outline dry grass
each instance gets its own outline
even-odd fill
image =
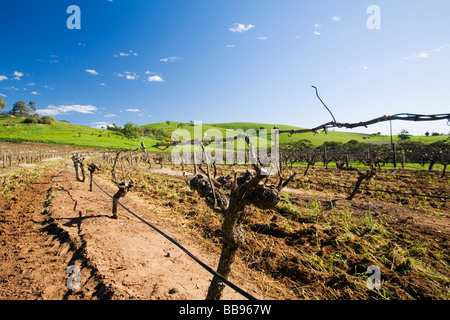
[[[437,211],[441,216],[447,205],[436,200],[419,203],[421,199],[409,199],[408,204],[398,202],[382,194],[376,195],[362,194],[352,202],[339,198],[336,202],[336,190],[312,187],[298,180],[293,186],[301,191],[303,186],[309,186],[310,192],[295,194],[284,193],[282,200],[273,210],[263,210],[250,207],[248,217],[244,224],[247,239],[232,273],[258,285],[262,295],[268,299],[450,299],[450,279],[448,247],[448,233],[404,223],[390,211],[394,206],[400,211],[418,207],[430,217]],[[189,188],[181,177],[171,176],[130,169],[131,175],[138,184],[131,194],[155,206],[160,217],[178,227],[180,231],[196,237],[204,250],[219,252],[221,247],[221,229],[222,217],[208,208],[201,198]],[[366,271],[371,264],[381,268],[381,290],[370,290],[366,284],[367,276]],[[413,188],[427,180],[435,188],[447,188],[445,180],[441,183],[420,173],[408,172],[409,183],[416,182]],[[389,188],[397,182],[383,173],[380,179],[375,181],[378,187]],[[102,166],[107,169],[101,174],[105,177],[110,177],[107,164]],[[219,174],[227,173],[228,168],[220,168]],[[334,176],[322,175],[321,178],[331,180]],[[352,178],[339,176],[342,181]]]

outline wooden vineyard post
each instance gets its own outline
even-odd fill
[[[90,173],[90,187],[89,191],[92,192],[93,182],[94,174],[96,170],[100,170],[100,168],[94,163],[90,163],[88,166],[88,170]]]
[[[117,202],[120,198],[124,197],[133,186],[133,182],[128,183],[124,182],[119,182],[115,184],[117,185],[119,189],[113,197],[113,205],[112,209],[113,219],[117,219],[118,218],[117,211]]]
[[[85,181],[84,162],[84,157],[82,157],[77,153],[73,155],[72,158],[74,164],[76,176],[76,180],[80,182],[84,182]],[[79,177],[79,171],[81,168],[82,178]]]

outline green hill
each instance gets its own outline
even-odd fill
[[[92,128],[87,126],[75,125],[61,121],[56,121],[49,125],[45,124],[31,124],[21,123],[25,118],[0,117],[0,140],[12,142],[24,142],[24,141],[74,145],[86,147],[105,148],[135,148],[140,146],[140,141],[144,141],[145,145],[153,145],[159,141],[155,139],[144,137],[142,139],[133,141],[122,137],[121,133]]]
[[[257,132],[263,127],[269,132],[276,125],[243,122],[229,123],[202,124],[201,128],[187,123],[169,122],[154,123],[138,127],[147,135],[134,140],[123,137],[121,133],[72,124],[62,121],[56,121],[49,125],[45,124],[33,124],[21,123],[25,118],[0,117],[0,140],[14,142],[22,142],[26,141],[47,143],[66,144],[86,147],[107,148],[135,148],[140,146],[142,140],[151,152],[159,150],[149,147],[171,137],[173,132],[178,129],[185,129],[190,134],[186,138],[194,138],[195,130],[201,131],[201,138],[206,130],[207,138],[219,133],[224,137],[235,135],[238,129],[248,132],[250,128]],[[285,134],[280,135],[280,144],[306,139],[310,140],[317,147],[327,141],[347,142],[351,140],[373,143],[390,143],[390,136],[372,136],[363,134],[347,132],[329,131],[328,134],[321,133],[319,134],[307,133],[291,135]],[[445,140],[448,136],[427,137],[423,136],[413,136],[410,141],[422,141],[426,143],[430,143],[441,140]],[[302,129],[295,127],[277,124],[280,129]],[[393,140],[397,141],[399,137],[395,136]],[[257,142],[256,137],[253,142]]]

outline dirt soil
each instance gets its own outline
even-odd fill
[[[90,193],[88,181],[76,182],[72,161],[54,161],[53,168],[47,163],[28,168],[30,172],[41,166],[51,167],[39,178],[34,180],[21,190],[15,190],[13,198],[0,199],[0,299],[93,300],[102,299],[201,300],[205,299],[212,276],[167,239],[119,207],[119,219],[111,219],[112,200],[96,187]],[[319,221],[319,216],[307,220],[305,214],[295,221],[270,211],[254,213],[248,223],[247,242],[234,266],[230,280],[258,299],[365,299],[367,290],[357,287],[356,274],[366,272],[359,266],[368,264],[370,259],[355,254],[364,249],[363,236],[346,239],[334,229]],[[192,198],[181,199],[185,192],[179,188],[183,184],[182,171],[164,169],[150,169],[152,174],[166,176],[165,187],[179,191],[178,198],[161,197],[157,185],[143,197],[137,192],[132,192],[120,200],[131,210],[176,240],[211,268],[216,269],[220,252],[220,222],[206,210],[200,199],[192,192]],[[318,202],[323,214],[333,211],[337,218],[341,212],[354,210],[354,214],[363,217],[368,214],[383,220],[386,227],[399,238],[404,239],[408,237],[432,241],[434,251],[426,254],[439,256],[448,252],[450,219],[446,204],[439,204],[443,210],[439,217],[427,213],[419,206],[399,206],[388,201],[371,200],[372,195],[361,195],[352,201],[345,200],[345,196],[333,190],[299,190],[296,185],[284,190],[299,208],[311,202],[311,198]],[[392,297],[401,298],[433,298],[435,288],[411,275],[399,256],[386,252],[387,265],[381,265],[387,286],[394,294],[397,287],[407,288],[409,295],[400,292]],[[298,261],[322,257],[349,272],[330,274],[304,267]],[[73,276],[66,271],[72,266],[80,267],[80,289],[70,290],[66,281]],[[186,223],[181,219],[173,223],[164,214],[168,211],[177,211],[180,205],[186,214]],[[98,176],[94,179],[111,195],[118,189],[109,181]],[[227,286],[224,291],[224,299],[245,299]],[[339,242],[355,248],[355,253],[342,251]],[[193,227],[205,234],[203,238],[189,229]],[[449,273],[447,266],[440,266],[443,275]],[[375,233],[367,239],[375,241],[380,234]],[[347,254],[347,262],[338,259],[343,254]]]
[[[107,299],[150,299],[154,300],[185,299],[200,300],[205,298],[212,276],[168,240],[119,207],[119,219],[111,219],[112,200],[97,188],[90,192],[88,182],[75,182],[73,164],[69,161],[61,168],[56,167],[39,181],[28,186],[19,197],[14,197],[0,206],[0,255],[1,259],[0,278],[0,299],[48,299],[52,300]],[[182,235],[165,222],[161,222],[151,206],[145,207],[127,197],[122,199],[126,206],[172,237],[213,269],[217,268],[218,257],[216,252],[207,252],[194,240]],[[80,268],[80,289],[69,290],[66,283],[68,278],[77,276],[67,274],[67,269],[74,265]],[[252,285],[235,276],[229,279],[257,298],[262,298]],[[244,299],[241,295],[227,287],[224,291],[224,299]],[[112,195],[116,191],[112,184],[97,178],[98,183]]]

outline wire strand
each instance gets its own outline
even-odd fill
[[[196,257],[179,243],[175,240],[156,227],[139,216],[133,212],[112,196],[110,194],[97,184],[90,174],[87,174],[90,180],[104,193],[111,198],[129,213],[154,230],[163,236],[168,240],[175,245],[206,270],[207,271],[216,277],[221,281],[240,294],[250,300],[257,300],[256,298],[239,287],[228,280],[208,266]]]

